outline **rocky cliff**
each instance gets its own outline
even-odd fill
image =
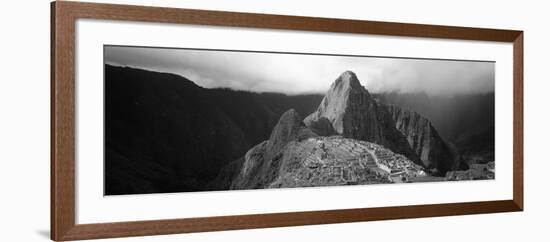
[[[353,72],[347,71],[340,75],[333,83],[317,109],[302,122],[299,114],[294,109],[284,113],[271,133],[270,138],[249,150],[244,157],[235,161],[223,171],[218,180],[218,186],[234,189],[247,189],[285,187],[324,186],[350,184],[377,184],[381,183],[434,181],[445,179],[425,174],[429,170],[436,171],[436,175],[445,175],[446,171],[460,170],[462,162],[456,150],[442,139],[429,120],[414,112],[380,103],[361,85],[357,77]]]
[[[331,131],[327,126],[325,119],[331,124],[334,131],[343,137],[366,141],[382,145],[397,153],[403,154],[413,161],[420,162],[419,158],[409,145],[405,138],[395,127],[394,121],[385,106],[378,103],[374,100],[370,94],[360,83],[356,75],[350,71],[346,71],[339,76],[332,84],[316,111],[307,117],[304,121],[308,126],[315,130],[318,130],[319,123],[323,123],[324,129]]]
[[[443,174],[448,171],[464,168],[460,156],[454,147],[442,139],[430,121],[415,112],[402,109],[396,106],[386,105],[377,101],[360,83],[356,75],[350,71],[346,71],[335,80],[326,94],[316,111],[307,117],[304,121],[309,127],[320,135],[327,136],[336,133],[344,137],[371,142],[381,145],[399,154],[403,154],[411,160],[426,167]]]
[[[230,186],[231,189],[263,188],[272,182],[279,174],[279,170],[283,161],[284,153],[286,150],[287,145],[299,142],[305,139],[318,136],[312,130],[305,126],[300,115],[293,109],[291,109],[282,115],[272,132],[269,139],[255,146],[246,153],[243,160],[238,173]]]
[[[461,160],[460,156],[454,147],[442,139],[437,131],[433,126],[430,121],[417,113],[413,111],[405,109],[392,105],[388,105],[386,109],[390,112],[395,124],[395,126],[406,139],[409,145],[420,159],[425,167],[430,168],[435,168],[443,174],[448,171],[460,169],[461,167]]]

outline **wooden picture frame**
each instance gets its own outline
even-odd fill
[[[213,231],[306,225],[442,216],[523,211],[523,31],[458,27],[321,18],[243,13],[150,7],[57,1],[51,4],[51,239],[57,241],[168,234]],[[492,41],[513,43],[513,199],[509,200],[386,207],[246,215],[173,219],[168,220],[138,221],[92,224],[76,224],[75,219],[75,49],[75,21],[82,18],[89,19],[115,20],[204,25],[327,32],[453,39],[464,40]]]

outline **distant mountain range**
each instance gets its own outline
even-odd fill
[[[345,72],[334,81],[326,95],[303,95],[291,96],[273,93],[255,93],[225,89],[206,89],[181,76],[131,68],[105,65],[105,191],[107,195],[259,188],[372,183],[373,179],[379,182],[389,182],[380,170],[364,168],[373,162],[386,162],[382,157],[389,157],[412,169],[430,169],[434,175],[443,175],[448,171],[468,168],[459,151],[462,147],[474,154],[479,152],[467,146],[473,141],[486,146],[490,141],[485,133],[474,132],[462,140],[472,139],[458,148],[442,138],[432,122],[418,113],[399,107],[399,104],[387,105],[383,100],[396,100],[393,94],[371,94],[361,85],[353,72]],[[316,178],[317,167],[328,165],[314,162],[315,157],[323,157],[321,150],[339,152],[349,146],[356,147],[348,151],[356,156],[335,156],[333,166],[347,172],[338,179]],[[362,153],[354,154],[358,150],[373,152],[368,158]],[[358,166],[351,166],[344,160],[356,160]],[[368,177],[359,174],[363,168]]]

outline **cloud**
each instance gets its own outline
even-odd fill
[[[350,70],[355,72],[364,86],[371,92],[423,92],[433,95],[446,95],[494,92],[494,62],[456,61],[391,58],[295,54],[200,50],[133,47],[105,46],[105,63],[128,66],[178,74],[183,76],[206,88],[215,88],[220,87],[259,92],[279,92],[288,94],[311,93],[324,93],[335,79],[344,71]]]

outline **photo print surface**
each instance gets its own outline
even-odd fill
[[[494,145],[495,108],[495,61],[452,60],[294,53],[117,46],[105,45],[104,50],[104,195],[113,195],[233,190],[433,182],[495,179]]]

